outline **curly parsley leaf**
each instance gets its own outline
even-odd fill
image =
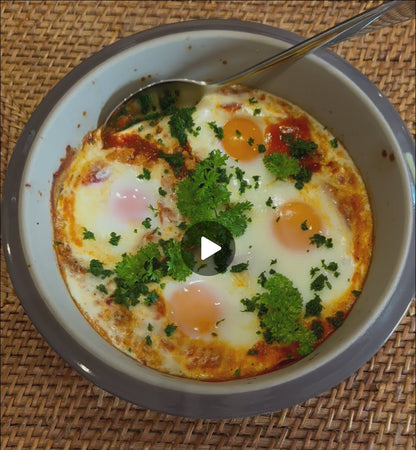
[[[218,213],[216,221],[226,228],[236,237],[241,236],[245,232],[247,225],[248,218],[245,213],[251,210],[253,205],[248,201],[241,202],[232,204],[222,211]]]
[[[300,159],[310,155],[312,151],[317,149],[318,145],[312,141],[308,141],[298,138],[295,140],[291,134],[283,134],[282,137],[288,144],[291,156],[297,159]]]
[[[214,220],[227,228],[233,235],[238,236],[244,233],[247,225],[247,217],[244,213],[250,210],[252,206],[249,202],[230,203],[231,193],[227,187],[232,175],[227,174],[226,167],[226,163],[228,156],[223,154],[218,150],[213,150],[208,157],[197,164],[195,170],[182,180],[177,183],[177,206],[181,214],[189,219],[191,224],[204,221]]]
[[[257,311],[264,337],[267,343],[277,342],[285,344],[289,344],[293,342],[298,342],[299,346],[298,351],[300,355],[306,355],[312,351],[316,340],[315,334],[305,326],[301,319],[303,308],[303,301],[300,293],[289,279],[281,274],[276,273],[264,282],[263,286],[267,292],[257,294],[251,299],[244,299],[241,301],[246,308],[246,311]]]
[[[113,271],[106,269],[105,270],[102,262],[96,259],[92,259],[90,262],[89,269],[88,271],[93,275],[102,279],[104,279],[112,275]]]
[[[272,153],[263,157],[263,162],[267,170],[274,174],[279,179],[283,180],[298,174],[300,170],[299,162],[296,159],[281,153]]]
[[[181,242],[171,239],[167,241],[160,241],[163,248],[164,252],[167,257],[167,274],[171,276],[174,280],[181,281],[185,281],[188,276],[192,274],[192,272],[184,262],[182,257],[181,250]]]

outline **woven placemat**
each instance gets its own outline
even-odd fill
[[[274,413],[250,418],[229,420],[195,420],[171,416],[143,409],[118,399],[95,386],[73,371],[44,341],[23,311],[12,287],[2,256],[1,291],[1,448],[108,449],[268,448],[383,448],[406,449],[414,447],[415,329],[415,307],[413,303],[392,336],[373,358],[353,375],[332,389],[299,405]],[[380,2],[319,1],[70,1],[1,1],[1,183],[16,141],[24,125],[45,94],[72,69],[92,54],[119,39],[145,29],[166,23],[203,18],[241,19],[273,25],[307,37]],[[344,42],[333,49],[369,77],[393,104],[414,136],[415,132],[415,21]]]

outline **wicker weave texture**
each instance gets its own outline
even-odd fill
[[[195,420],[171,416],[143,409],[113,397],[81,377],[50,349],[26,316],[13,289],[2,257],[1,282],[1,449],[242,449],[348,449],[371,448],[408,449],[415,447],[415,306],[414,301],[392,336],[374,357],[351,377],[319,396],[294,407],[271,414],[242,419],[224,420]],[[10,156],[23,126],[47,92],[72,69],[97,51],[123,37],[162,24],[201,18],[240,19],[273,25],[308,37],[380,2],[316,1],[107,1],[1,1],[1,181],[2,185]],[[398,111],[411,133],[415,136],[415,21],[380,31],[339,44],[334,50],[367,76],[386,96]]]

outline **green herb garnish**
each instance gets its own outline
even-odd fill
[[[109,243],[114,246],[118,246],[119,243],[121,238],[121,235],[117,235],[115,232],[111,232],[110,235]]]
[[[166,326],[164,330],[166,335],[166,336],[171,337],[177,328],[177,326],[171,323]]]
[[[234,203],[230,203],[231,192],[229,191],[228,186],[231,176],[226,173],[226,165],[227,155],[223,155],[219,150],[213,150],[208,157],[197,164],[195,170],[182,180],[177,183],[177,206],[181,214],[189,219],[191,224],[204,221],[214,220],[224,226],[235,236],[239,236],[243,234],[247,225],[247,216],[244,214],[251,209],[252,205],[249,201]]]
[[[329,141],[332,148],[337,148],[338,146],[338,142],[337,138],[334,138]]]
[[[180,145],[182,146],[186,145],[188,134],[194,132],[193,128],[194,122],[192,116],[196,108],[183,108],[181,109],[175,109],[168,122],[170,128],[170,132],[172,137],[176,137]]]
[[[305,308],[305,317],[314,316],[319,316],[323,309],[322,302],[321,298],[317,295],[315,293],[315,297],[311,300],[306,303]]]
[[[209,122],[208,125],[214,132],[215,136],[220,140],[222,140],[224,136],[223,129],[217,125],[215,121],[211,121],[213,122]]]
[[[151,178],[151,173],[149,169],[145,168],[143,168],[143,173],[137,176],[138,179],[150,180]]]
[[[96,286],[96,289],[101,292],[105,294],[108,294],[108,292],[105,285],[104,284],[100,284]]]
[[[307,328],[301,319],[303,307],[303,301],[300,292],[295,288],[290,280],[281,274],[276,273],[264,282],[265,293],[257,294],[252,298],[241,300],[242,304],[246,307],[246,311],[256,311],[260,321],[260,326],[263,332],[263,336],[267,343],[277,342],[285,344],[289,344],[293,342],[298,342],[299,346],[298,351],[300,355],[305,355],[311,352],[316,341],[316,337],[312,331]]]
[[[177,176],[180,174],[183,168],[184,163],[184,159],[182,153],[179,152],[170,154],[162,152],[159,152],[158,156],[166,161],[170,166],[174,172],[174,175]]]
[[[83,230],[83,239],[86,240],[95,240],[95,236],[94,233],[88,230],[84,227]]]
[[[114,272],[110,271],[112,270],[104,269],[103,264],[102,262],[96,259],[92,259],[90,262],[89,270],[88,271],[93,275],[97,277],[99,277],[103,279],[109,277]]]
[[[150,229],[151,227],[151,219],[152,218],[148,217],[146,219],[141,222],[143,226],[147,229]]]
[[[310,242],[310,244],[316,245],[317,248],[324,246],[327,248],[332,248],[333,246],[332,238],[327,238],[324,236],[320,234],[314,234],[313,236],[309,238]]]
[[[240,263],[236,265],[231,266],[230,271],[232,273],[239,273],[244,271],[248,269],[249,263],[250,262],[245,262],[247,263]]]
[[[163,197],[165,197],[167,195],[167,191],[166,191],[161,187],[159,187],[158,190],[159,194]]]

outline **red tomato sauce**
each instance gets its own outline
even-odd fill
[[[306,116],[301,116],[296,118],[290,117],[282,120],[278,123],[269,125],[266,129],[265,133],[267,145],[266,154],[277,153],[285,154],[290,157],[290,148],[288,143],[282,136],[292,136],[293,140],[300,139],[307,141],[311,141],[311,135],[309,121]],[[312,172],[317,172],[320,168],[320,164],[314,158],[313,154],[302,158],[299,160],[300,164]]]

